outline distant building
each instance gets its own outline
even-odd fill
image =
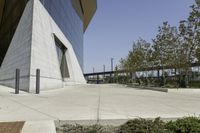
[[[83,67],[83,34],[92,18],[96,10],[97,6],[96,0],[0,0],[0,84],[11,87],[15,87],[15,70],[20,68],[20,89],[29,92],[35,90],[36,73],[36,69],[40,69],[41,73],[41,84],[40,82],[41,89],[46,89],[61,88],[65,85],[70,84],[81,84],[86,83],[82,73]]]

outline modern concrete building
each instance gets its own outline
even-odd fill
[[[36,69],[40,69],[41,76],[40,81],[41,89],[46,89],[61,88],[65,85],[70,84],[81,84],[86,83],[82,73],[83,67],[83,35],[96,10],[97,6],[96,0],[0,0],[0,84],[11,87],[15,87],[15,70],[20,68],[20,89],[28,92],[35,91],[36,79]]]

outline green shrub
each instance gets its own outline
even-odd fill
[[[184,117],[186,118],[178,119],[175,121],[171,121],[167,123],[166,124],[166,128],[173,133],[200,133],[200,119],[196,117]]]
[[[97,125],[77,125],[79,124],[73,125],[67,124],[57,127],[57,133],[200,133],[200,118],[196,117],[184,117],[186,118],[178,119],[175,121],[164,122],[158,118],[154,119],[156,120],[150,120],[139,118],[141,119],[136,119],[130,120],[125,123],[122,125],[117,127],[113,126],[104,126],[96,124]]]
[[[159,119],[161,118],[157,118],[154,120],[138,119],[130,120],[124,124],[120,126],[119,131],[119,133],[165,133],[165,123],[161,120]]]
[[[93,125],[81,125],[77,124],[75,125],[67,124],[60,127],[57,127],[56,129],[57,133],[116,133],[117,131],[117,127],[111,126],[102,126],[97,124]]]
[[[200,88],[200,81],[190,81],[189,84],[190,87],[195,88]]]

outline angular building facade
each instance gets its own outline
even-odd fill
[[[40,69],[40,83],[41,89],[46,89],[61,88],[68,84],[83,84],[86,82],[83,76],[82,69],[83,71],[83,35],[96,10],[97,6],[96,0],[1,0],[0,3],[0,84],[11,87],[15,87],[15,70],[20,68],[20,89],[29,92],[34,91],[36,84],[36,69]]]

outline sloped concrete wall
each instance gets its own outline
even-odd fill
[[[77,59],[73,49],[72,46],[68,40],[64,35],[57,25],[43,6],[40,2],[39,0],[34,0],[33,17],[32,41],[31,52],[31,67],[30,76],[31,74],[30,83],[30,90],[34,90],[35,89],[35,85],[36,69],[40,69],[41,71],[41,89],[47,89],[60,88],[64,86],[64,83],[61,75],[59,62],[58,59],[55,42],[53,33],[54,34],[59,38],[59,39],[65,46],[67,48],[66,57],[68,65],[69,72],[70,74],[70,78],[65,78],[65,82],[72,84],[73,82],[73,84],[82,83],[80,84],[86,83],[80,66]]]
[[[15,71],[17,68],[21,70],[20,85],[20,89],[30,92],[34,92],[36,87],[36,69],[40,69],[41,73],[41,77],[40,82],[41,90],[48,89],[62,88],[64,85],[73,84],[85,84],[86,82],[74,51],[71,44],[48,13],[39,0],[29,0],[29,1],[25,9],[9,48],[0,70],[0,84],[2,84],[11,87],[15,88]],[[58,37],[60,41],[64,44],[67,49],[66,56],[70,77],[63,80],[61,74],[55,42],[54,38],[54,34]]]

